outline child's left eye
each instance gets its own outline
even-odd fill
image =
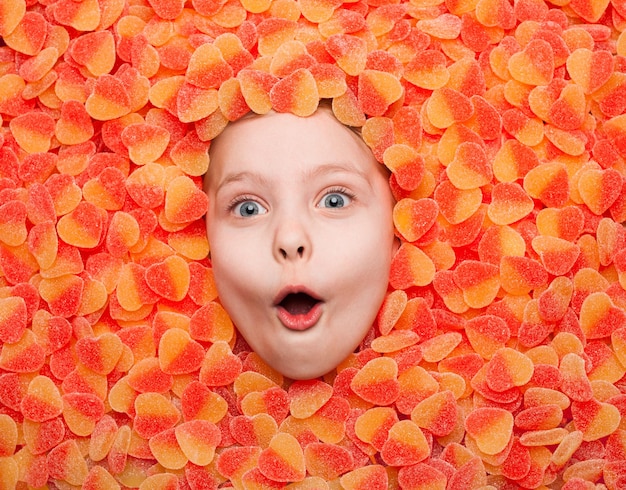
[[[352,198],[344,192],[330,192],[323,197],[318,206],[324,208],[336,209],[344,207],[351,203]]]

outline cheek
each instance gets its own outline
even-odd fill
[[[264,281],[269,275],[268,270],[268,259],[262,256],[262,247],[254,239],[234,236],[230,233],[226,238],[218,232],[209,236],[211,256],[211,260],[217,288],[220,298],[224,302],[231,303],[233,295],[241,301],[245,301],[245,296],[255,295],[267,288]]]
[[[254,329],[249,326],[255,324],[254,319],[260,315],[264,303],[258,299],[265,288],[259,282],[259,275],[240,265],[246,261],[240,261],[234,264],[224,263],[218,260],[213,269],[219,301],[226,311],[233,322],[248,341],[250,341],[249,336],[254,333]]]
[[[219,291],[220,286],[235,284],[241,281],[241,276],[245,276],[245,272],[246,264],[251,263],[248,259],[242,257],[242,260],[236,260],[236,258],[246,251],[235,240],[227,239],[227,237],[220,233],[218,229],[209,229],[208,233],[211,261],[216,282]]]
[[[368,223],[357,227],[345,227],[343,233],[331,243],[335,244],[326,249],[327,257],[333,257],[333,264],[328,263],[326,270],[329,276],[329,282],[342,299],[343,306],[352,317],[347,321],[361,323],[363,316],[370,317],[372,308],[377,311],[379,306],[377,302],[382,300],[387,289],[392,253],[393,237],[388,230],[380,228],[386,225],[380,221],[375,224]]]
[[[236,259],[237,255],[231,253],[223,254],[216,250],[212,255],[212,265],[216,283],[218,290],[227,289],[232,289],[247,290],[258,275],[253,265],[258,262],[248,257]]]
[[[247,233],[232,228],[218,222],[207,226],[207,233],[212,262],[215,267],[223,268],[244,266],[254,261],[255,256],[258,252],[257,247],[251,246],[254,242]]]
[[[364,216],[352,226],[342,228],[340,238],[336,237],[333,241],[334,246],[342,251],[342,261],[351,265],[353,275],[362,270],[380,273],[388,273],[389,266],[396,247],[393,224],[390,216],[370,213]]]

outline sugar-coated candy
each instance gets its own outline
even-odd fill
[[[39,455],[33,455],[27,447],[18,451],[15,455],[15,460],[18,466],[18,470],[20,475],[19,479],[30,485],[36,486],[45,484],[49,477],[47,459],[45,454]]]
[[[528,171],[524,178],[524,187],[530,196],[542,200],[546,206],[559,208],[565,204],[568,197],[569,185],[568,177],[564,165],[557,163],[538,166]]]
[[[439,51],[433,50],[425,50],[416,53],[416,54],[405,67],[405,71],[404,78],[419,87],[434,90],[442,87],[448,82],[450,75],[446,65],[446,58],[444,54]]]
[[[90,458],[94,461],[101,461],[106,457],[114,443],[118,429],[116,421],[108,414],[101,417],[95,425],[91,434],[88,453]]]
[[[423,158],[413,150],[410,146],[402,144],[395,144],[386,149],[383,155],[383,161],[388,168],[393,172],[399,185],[406,190],[413,190],[417,188],[423,179],[425,172],[425,166]]]
[[[25,420],[23,427],[24,438],[27,449],[34,455],[45,454],[60,443],[64,439],[65,433],[65,427],[61,418],[57,417],[46,422],[37,422]]]
[[[107,463],[111,472],[116,475],[122,473],[128,461],[128,454],[130,447],[132,434],[129,426],[122,426],[115,435],[112,446],[107,455]]]
[[[175,426],[180,417],[180,413],[172,403],[161,394],[153,392],[140,393],[135,400],[135,408],[136,414],[135,418],[136,422],[134,428],[140,436],[147,439],[163,431]]]
[[[613,383],[615,383],[624,375],[621,374],[622,368],[617,358],[610,349],[606,350],[602,348],[601,342],[593,342],[587,350],[589,355],[596,364],[594,368],[589,373],[595,397],[603,401],[608,400],[619,394],[615,392]]]
[[[350,451],[340,446],[336,446],[331,444],[317,443],[310,443],[304,449],[305,462],[307,471],[311,475],[319,477],[327,481],[332,480],[353,469],[354,465],[354,459]]]
[[[515,183],[498,183],[493,188],[491,194],[492,200],[488,208],[488,216],[496,225],[508,225],[522,219],[532,212],[534,205],[532,199],[528,196],[520,185]]]
[[[115,367],[122,353],[122,342],[119,337],[112,333],[105,333],[96,338],[85,337],[78,340],[75,348],[78,359],[84,365],[95,372],[106,375],[110,373]]]
[[[175,375],[189,373],[198,370],[204,358],[204,351],[200,345],[192,339],[186,331],[178,328],[172,328],[165,331],[161,337],[158,348],[159,354],[159,363],[163,372]]]
[[[459,286],[454,281],[454,273],[451,271],[444,271],[437,271],[433,280],[433,286],[437,292],[442,298],[445,305],[454,313],[463,313],[467,311],[469,307],[463,298],[463,292]]]
[[[394,466],[406,466],[417,463],[427,458],[430,452],[430,448],[426,437],[421,430],[419,426],[410,420],[405,420],[396,422],[389,430],[388,437],[381,450],[381,457],[385,463]]]
[[[483,198],[482,192],[479,188],[469,189],[459,189],[449,181],[443,181],[435,188],[434,197],[439,207],[439,211],[450,224],[458,224],[463,222],[475,213],[479,208]]]
[[[88,489],[97,489],[106,488],[114,490],[117,490],[121,488],[119,484],[111,474],[111,473],[101,466],[93,466],[90,470],[83,484],[83,488]]]
[[[400,468],[398,475],[398,483],[404,488],[415,490],[422,490],[428,488],[435,490],[443,490],[446,488],[447,478],[445,474],[435,467],[426,463],[418,463],[418,464]]]
[[[311,72],[306,68],[299,68],[282,79],[275,84],[270,91],[270,100],[278,112],[290,112],[303,117],[310,115],[317,109],[319,98],[319,94],[316,82]],[[296,97],[295,94],[304,94],[300,98]]]
[[[58,160],[58,158],[56,154],[48,152],[36,152],[32,153],[28,153],[24,158],[19,167],[19,175],[21,179],[27,182],[35,182],[42,183],[50,177]]]
[[[128,384],[135,390],[141,393],[166,393],[172,386],[173,382],[173,378],[171,374],[163,372],[161,368],[159,359],[154,357],[148,357],[134,364],[128,373]]]
[[[16,296],[0,299],[0,340],[9,343],[14,343],[20,340],[26,328],[27,315],[26,304],[23,298]]]
[[[391,409],[387,407],[376,407],[370,409],[359,415],[355,422],[354,431],[359,440],[369,444],[380,451],[384,443],[388,437],[388,433],[391,428],[398,420],[397,414]]]
[[[621,189],[622,181],[621,174],[613,169],[599,170],[589,169],[581,172],[578,179],[578,190],[582,200],[593,213],[600,215],[610,207],[618,197]]]
[[[286,433],[279,433],[273,437],[268,448],[263,450],[259,456],[258,463],[259,471],[266,477],[273,481],[279,482],[292,481],[300,481],[304,479],[306,472],[304,454],[300,445],[294,437]]]
[[[0,487],[5,488],[81,487],[86,489],[237,488],[455,489],[460,488],[619,488],[626,481],[623,378],[626,371],[626,258],[624,157],[626,153],[624,2],[577,0],[547,4],[541,0],[371,3],[330,0],[214,0],[125,2],[121,0],[0,1],[0,239]],[[335,371],[313,381],[289,381],[250,351],[220,302],[211,266],[204,216],[208,203],[201,181],[210,164],[209,145],[231,121],[272,110],[308,116],[317,109],[324,98],[339,121],[357,129],[377,160],[389,170],[395,232],[400,245],[392,260],[388,291],[369,335]]]
[[[85,248],[94,248],[100,241],[104,224],[102,215],[96,206],[87,202],[82,202],[73,210],[60,218],[57,224],[57,230],[60,238],[69,245]]]
[[[94,394],[86,393],[69,393],[63,396],[63,419],[72,433],[81,436],[88,436],[94,431],[96,424],[104,415],[104,402]]]
[[[439,437],[445,436],[451,433],[455,426],[457,421],[457,409],[456,402],[453,392],[446,390],[431,395],[419,402],[411,412],[411,420],[416,423],[419,427],[426,429],[436,436]]]
[[[43,366],[45,362],[45,351],[37,342],[35,334],[26,329],[18,342],[10,344],[5,342],[0,351],[0,367],[7,371],[21,373],[28,373],[35,372]]]
[[[432,260],[419,248],[407,243],[403,243],[393,259],[390,274],[390,282],[396,289],[407,289],[413,286],[424,286],[430,283],[434,277],[436,271]]]
[[[271,379],[258,372],[252,371],[243,371],[237,379],[233,386],[235,394],[240,399],[253,392],[260,392],[278,385]]]
[[[547,236],[537,236],[532,239],[531,246],[538,255],[546,271],[554,275],[563,275],[571,269],[578,258],[580,253],[580,247],[576,244],[557,237]]]
[[[278,432],[278,426],[275,420],[271,416],[266,413],[261,413],[251,416],[238,416],[231,418],[228,425],[233,439],[240,444],[246,446],[258,446],[264,449],[269,447],[271,441]]]
[[[375,465],[364,466],[347,473],[340,478],[340,482],[342,487],[348,490],[370,489],[375,490],[381,490],[388,487],[389,478],[386,470],[382,465],[374,464]]]
[[[467,260],[459,265],[453,272],[453,279],[456,285],[461,289],[464,302],[469,306],[475,308],[486,306],[493,301],[501,284],[498,267],[490,264],[484,264],[477,261]]]
[[[358,95],[364,113],[371,116],[380,116],[384,114],[390,105],[399,99],[402,95],[403,90],[400,82],[393,74],[378,70],[370,70],[366,69],[359,75],[358,88]]]
[[[51,379],[41,375],[36,377],[28,384],[28,389],[21,401],[20,410],[27,419],[36,422],[43,422],[59,416],[62,412],[64,404],[59,391],[57,387]]]
[[[326,43],[326,48],[328,52],[338,65],[347,75],[356,76],[366,67],[367,46],[366,42],[362,39],[353,35],[347,34],[337,34],[330,36]]]
[[[160,489],[167,490],[172,490],[178,487],[178,478],[176,474],[167,472],[153,474],[142,480],[138,488],[142,490]]]
[[[131,109],[130,95],[120,80],[112,75],[105,74],[98,77],[93,87],[93,91],[87,98],[85,102],[85,108],[88,114],[94,119],[100,121],[108,121],[116,119],[129,113]]]
[[[322,442],[335,444],[341,441],[346,435],[346,421],[349,415],[350,410],[350,406],[347,400],[338,396],[333,396],[330,400],[313,415],[305,420],[306,427]]]
[[[597,440],[615,431],[619,423],[620,414],[616,406],[606,403],[600,402],[594,399],[586,401],[576,401],[572,403],[572,415],[575,428],[581,431],[583,436],[583,441],[592,441]]]
[[[14,420],[8,414],[2,414],[0,417],[0,423],[3,429],[2,434],[2,438],[0,448],[0,453],[4,459],[4,457],[8,457],[14,454],[17,444],[17,426]]]
[[[393,215],[395,226],[406,240],[410,242],[415,242],[431,229],[435,223],[439,208],[437,202],[431,199],[425,199],[415,200],[407,198],[398,202],[394,207]]]
[[[503,256],[500,262],[500,273],[502,288],[508,293],[516,295],[525,294],[534,289],[544,286],[548,280],[548,274],[542,264],[535,260],[526,257],[514,256]]]
[[[204,214],[207,204],[207,199],[206,194],[202,192],[190,178],[185,176],[180,176],[171,181],[166,189],[165,202],[165,214],[168,220],[174,223],[188,223],[198,218]]]
[[[200,420],[206,420],[213,423],[219,422],[227,414],[227,402],[218,394],[212,391],[200,382],[190,382],[181,395],[181,409],[183,418],[185,421],[197,419]]]
[[[187,458],[196,465],[203,466],[207,465],[213,460],[215,448],[219,443],[221,436],[218,428],[209,421],[195,420],[186,422],[176,427],[175,432],[176,439],[181,449]]]
[[[282,483],[276,482],[266,477],[258,468],[254,468],[243,475],[242,479],[242,483],[245,488],[280,488],[284,485]]]
[[[87,465],[81,454],[79,446],[75,440],[71,439],[61,443],[48,453],[48,467],[51,477],[64,481],[71,485],[82,485],[87,476],[88,472]]]
[[[148,286],[157,294],[162,297],[175,301],[181,301],[186,295],[189,287],[190,275],[187,263],[183,258],[172,254],[161,262],[153,264],[146,269],[145,276]]]
[[[523,83],[531,85],[545,85],[551,81],[554,73],[554,53],[551,45],[547,42],[541,39],[534,39],[521,51],[512,55],[509,59],[508,64],[508,68],[513,78]]]
[[[255,415],[261,413],[266,413],[275,419],[278,424],[282,423],[289,414],[289,403],[287,393],[280,387],[277,386],[260,392],[253,392],[247,395],[241,402],[242,412],[246,415]]]
[[[487,364],[487,383],[491,389],[502,392],[514,387],[523,386],[530,381],[533,374],[534,367],[532,361],[526,356],[515,350],[508,347],[503,347],[495,352],[492,358]]]
[[[217,341],[208,350],[203,358],[199,374],[200,380],[209,386],[222,386],[227,385],[235,381],[242,371],[242,364],[240,359],[234,355],[226,342],[222,341]]]
[[[513,417],[508,411],[498,408],[483,407],[471,412],[465,422],[465,427],[467,431],[475,440],[480,450],[488,454],[495,454],[503,450],[509,442],[512,435],[513,421]]]
[[[567,68],[568,72],[577,85],[581,87],[586,93],[592,93],[607,82],[611,74],[613,62],[609,52],[602,50],[594,51],[584,48],[580,48],[571,52],[567,59]]]
[[[623,310],[615,306],[608,295],[602,292],[599,292],[591,294],[585,298],[581,306],[580,317],[580,325],[587,338],[592,339],[606,337],[610,336],[614,331],[621,328],[626,320]],[[592,304],[595,305],[592,309]]]
[[[390,332],[405,310],[408,304],[408,298],[406,293],[402,290],[397,290],[390,293],[385,299],[377,316],[377,321],[378,327],[382,333],[386,334]]]
[[[89,393],[95,395],[102,400],[106,399],[107,389],[107,378],[91,371],[79,363],[71,370],[63,380],[61,387],[65,393]]]
[[[326,384],[312,380],[310,381],[296,381],[290,388],[288,392],[290,400],[290,413],[297,418],[306,418],[312,415],[329,400],[333,393]]]
[[[411,413],[416,404],[438,391],[439,386],[434,377],[423,368],[419,366],[412,366],[400,373],[398,377],[398,381],[400,389],[396,405],[400,413],[407,414]]]
[[[397,377],[398,371],[396,362],[390,358],[381,357],[369,361],[357,375],[353,379],[350,386],[355,393],[365,400],[374,403],[384,406],[394,402],[399,394],[400,389]]]

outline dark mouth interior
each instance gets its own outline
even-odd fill
[[[319,301],[316,299],[305,293],[290,293],[278,304],[292,315],[306,315]]]

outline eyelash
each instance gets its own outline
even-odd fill
[[[337,193],[345,195],[351,199],[355,199],[356,195],[355,194],[344,187],[343,187],[337,186],[339,187],[334,187],[330,189],[324,193],[324,196],[331,194]]]
[[[255,201],[258,199],[254,196],[248,195],[242,195],[234,198],[229,204],[227,208],[230,213],[240,204],[247,201]],[[356,195],[344,187],[339,186],[328,189],[324,194],[324,196],[331,194],[337,193],[345,195],[351,199],[355,199]]]
[[[257,199],[256,197],[248,195],[241,195],[243,196],[238,196],[236,197],[229,203],[228,207],[228,211],[233,211],[236,207],[238,205],[244,202],[249,201],[256,201]]]

